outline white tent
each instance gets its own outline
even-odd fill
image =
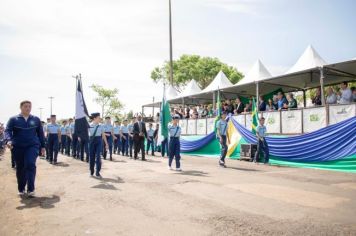
[[[195,80],[194,79],[192,80],[188,83],[180,94],[180,97],[186,97],[197,94],[201,92],[201,89]]]
[[[169,85],[166,90],[166,99],[168,100],[176,98],[178,96],[178,92],[173,86]]]
[[[235,86],[254,82],[259,81],[272,77],[271,73],[270,73],[262,63],[260,60],[257,60],[253,66],[243,79],[238,82]]]
[[[327,64],[321,57],[314,48],[310,45],[309,45],[295,64],[294,66],[289,69],[286,73],[287,74],[293,73],[310,69],[323,66]]]
[[[233,85],[230,81],[222,71],[220,71],[214,79],[205,89],[200,92],[203,93],[207,93],[221,89],[228,88],[226,87],[230,87]]]

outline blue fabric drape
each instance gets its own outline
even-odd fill
[[[336,160],[338,159],[356,154],[356,117],[354,117],[330,126],[329,126],[310,133],[297,136],[280,138],[274,137],[266,137],[270,152],[270,155],[281,158],[285,160],[292,161],[315,162]],[[235,127],[245,140],[250,143],[256,143],[256,139],[255,135],[233,119],[231,119]]]
[[[212,141],[215,137],[215,132],[213,132],[209,134],[208,135],[196,140],[191,141],[187,140],[185,140],[182,138],[181,137],[180,144],[180,148],[182,152],[190,152],[195,151],[200,149]]]

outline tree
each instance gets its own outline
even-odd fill
[[[94,90],[93,91],[97,93],[97,97],[93,100],[100,105],[102,111],[102,117],[110,116],[115,118],[118,119],[121,117],[120,112],[123,108],[123,104],[121,103],[117,97],[118,93],[118,89],[106,89],[99,85],[94,84],[90,87]]]
[[[174,75],[173,86],[179,89],[182,86],[189,82],[190,80],[195,79],[202,89],[209,85],[209,84],[214,78],[218,73],[221,69],[225,73],[232,83],[238,82],[244,75],[234,67],[228,65],[222,62],[217,58],[205,57],[201,57],[198,55],[183,55],[177,60],[173,61],[173,69]],[[169,62],[165,62],[161,67],[156,67],[151,73],[151,79],[156,82],[161,81],[165,81],[169,82]]]

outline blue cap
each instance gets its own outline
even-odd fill
[[[173,119],[180,119],[180,116],[178,114],[174,114],[176,115],[173,115]]]
[[[90,115],[91,119],[93,119],[100,116],[100,113],[91,113],[91,117]]]

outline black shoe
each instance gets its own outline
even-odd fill
[[[111,156],[110,159],[111,162],[113,160]]]
[[[142,161],[147,161],[147,159],[146,158],[142,158]]]
[[[96,173],[96,177],[101,178],[103,177],[99,174],[101,173]]]

